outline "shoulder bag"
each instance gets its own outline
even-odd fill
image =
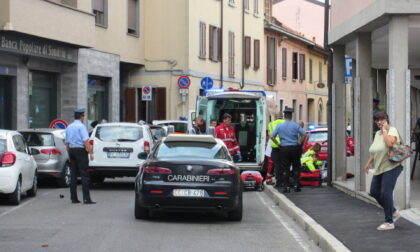
[[[393,162],[401,162],[408,158],[412,156],[414,152],[409,145],[405,145],[398,131],[399,138],[400,140],[400,144],[396,144],[392,147],[389,149],[388,156],[389,160]]]

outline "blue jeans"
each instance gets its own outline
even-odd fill
[[[393,169],[384,173],[377,175],[373,176],[372,183],[371,181],[370,195],[375,198],[380,205],[384,208],[385,218],[385,222],[389,223],[393,223],[392,215],[396,210],[394,206],[393,193],[396,183],[398,177],[402,171],[403,167],[400,165]]]

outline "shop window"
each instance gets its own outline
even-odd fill
[[[0,129],[11,129],[12,125],[11,124],[12,106],[11,101],[12,103],[12,94],[11,89],[12,83],[11,83],[13,79],[10,77],[6,77],[0,76]]]
[[[57,79],[56,74],[47,72],[35,71],[29,71],[29,88],[28,86],[29,93],[29,128],[48,128],[52,120],[56,119],[57,115],[56,116],[57,100],[56,101],[57,93]]]
[[[97,77],[89,77],[88,80],[88,111],[87,110],[88,127],[90,128],[97,123],[104,119],[108,120],[107,112],[108,110],[108,79]]]

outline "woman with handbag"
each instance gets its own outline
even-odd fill
[[[376,228],[378,230],[391,230],[395,228],[394,223],[400,216],[399,211],[394,206],[393,193],[398,177],[402,171],[403,167],[401,162],[394,162],[389,159],[389,151],[396,145],[400,145],[401,143],[400,137],[397,129],[389,125],[388,116],[385,112],[379,112],[374,115],[374,121],[380,129],[376,132],[373,143],[370,147],[369,151],[371,155],[370,158],[364,168],[366,174],[373,163],[375,171],[371,182],[370,195],[375,198],[378,203],[384,208],[385,218],[385,222]]]

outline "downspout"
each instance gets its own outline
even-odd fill
[[[328,147],[329,145],[328,152],[328,171],[327,182],[328,186],[332,187],[332,128],[332,116],[333,118],[332,109],[332,89],[333,59],[333,53],[328,43],[329,19],[329,0],[325,0],[324,11],[324,49],[328,51],[328,67],[327,71],[328,93],[328,101],[327,105],[328,109]]]
[[[240,84],[240,89],[243,89],[245,84],[245,8],[244,1],[242,1],[242,80]]]
[[[225,1],[221,0],[220,1],[220,9],[221,13],[220,24],[221,34],[220,32],[221,39],[220,37],[221,45],[220,52],[221,54],[220,59],[221,57],[220,66],[220,82],[219,89],[222,89],[223,87],[223,2]]]

